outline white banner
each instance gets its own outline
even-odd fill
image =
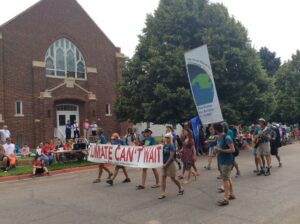
[[[188,76],[195,104],[196,104],[197,111],[201,120],[202,124],[206,124],[215,123],[223,121],[223,118],[215,85],[211,67],[208,52],[207,46],[206,45],[199,47],[185,53],[185,58]]]
[[[97,144],[90,144],[89,150],[88,161],[99,163],[106,163],[131,167],[144,168],[157,168],[163,166],[163,145],[143,146],[125,146],[119,145]]]

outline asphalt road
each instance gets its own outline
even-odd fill
[[[300,143],[281,148],[280,152],[284,167],[278,168],[274,157],[271,177],[256,177],[252,171],[254,167],[253,158],[250,151],[243,151],[238,159],[242,175],[238,178],[233,177],[235,194],[237,198],[226,207],[218,207],[215,202],[223,195],[217,193],[217,187],[219,183],[216,178],[217,173],[215,160],[213,169],[209,171],[202,169],[206,162],[206,158],[199,159],[197,164],[202,174],[185,187],[185,194],[177,197],[177,190],[173,183],[167,182],[168,198],[161,200],[157,199],[160,189],[151,189],[149,185],[154,184],[154,178],[151,170],[148,171],[147,188],[141,191],[135,191],[135,185],[139,183],[141,173],[139,169],[130,169],[129,173],[133,183],[122,184],[123,174],[119,174],[113,187],[108,186],[105,182],[95,184],[91,183],[98,173],[96,169],[39,178],[0,183],[0,223],[21,224],[83,224],[122,224],[164,224],[169,223],[176,224],[191,223],[216,224],[220,223],[227,224],[249,224],[253,223],[266,224],[296,224],[300,223],[300,179],[299,175]]]

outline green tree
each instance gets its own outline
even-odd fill
[[[122,121],[127,120],[132,122],[177,123],[196,115],[195,108],[187,77],[184,59],[184,52],[204,44],[208,45],[216,85],[224,117],[227,121],[235,123],[254,120],[269,113],[272,108],[273,97],[271,91],[271,81],[262,68],[256,51],[252,48],[245,28],[233,18],[229,16],[227,9],[222,4],[211,4],[204,0],[161,0],[158,8],[153,15],[148,15],[146,23],[134,56],[124,64],[123,75],[123,82],[118,85],[120,94],[115,107],[118,118]]]
[[[275,76],[276,98],[277,103],[276,109],[273,118],[281,122],[286,122],[291,124],[299,122],[300,118],[300,109],[299,111],[300,105],[300,51],[298,50],[295,55],[292,56],[292,60],[288,62],[281,66],[281,67],[278,71]]]
[[[276,57],[276,53],[275,52],[271,52],[267,47],[263,47],[259,49],[259,54],[263,68],[267,71],[267,73],[270,77],[274,76],[274,75],[276,72],[280,67],[281,63],[281,59],[278,57]]]

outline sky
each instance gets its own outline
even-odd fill
[[[228,9],[230,14],[242,23],[248,31],[249,37],[252,41],[252,45],[257,49],[264,46],[268,47],[271,51],[275,51],[278,57],[281,57],[282,61],[290,59],[292,54],[295,54],[296,50],[300,48],[300,30],[298,24],[300,20],[300,1],[296,0],[287,0],[283,1],[279,0],[211,0],[209,1],[223,3]],[[121,47],[123,53],[130,57],[134,54],[135,49],[138,42],[138,36],[141,32],[145,24],[146,15],[154,12],[158,5],[159,0],[77,0],[101,29],[112,41],[116,46]],[[0,0],[0,24],[3,24],[38,1],[39,0]]]

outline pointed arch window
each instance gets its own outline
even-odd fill
[[[77,79],[86,79],[86,67],[84,59],[79,49],[69,40],[65,38],[61,38],[52,44],[47,51],[45,58],[46,73],[48,77],[65,77]]]

